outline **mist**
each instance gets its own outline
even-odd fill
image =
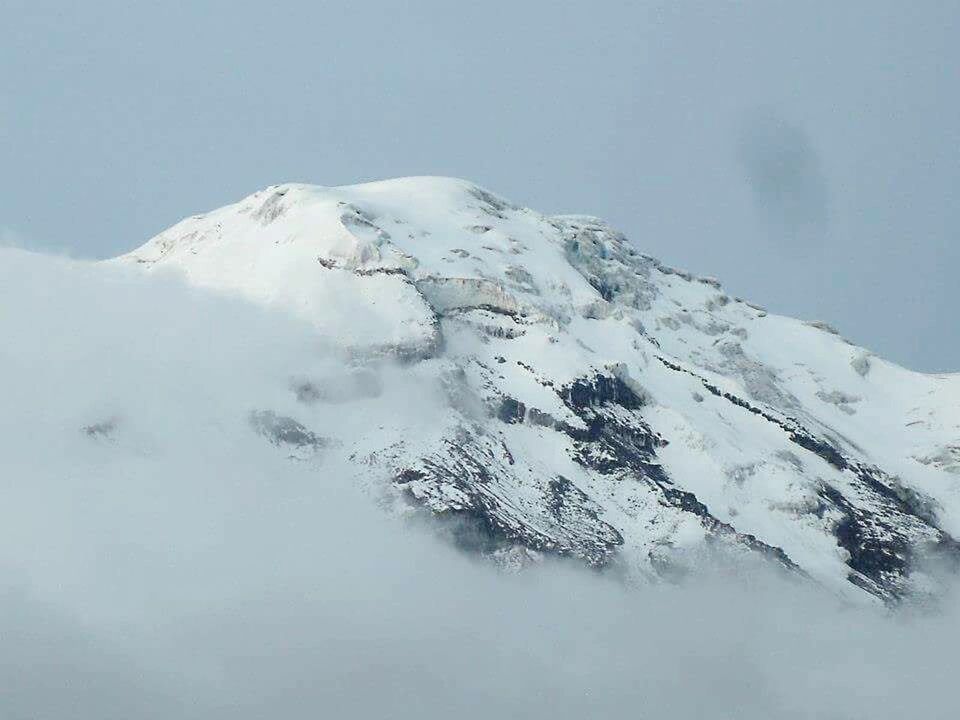
[[[615,575],[550,558],[520,573],[507,573],[456,549],[420,513],[387,513],[387,476],[359,484],[334,446],[306,459],[292,458],[254,432],[248,419],[255,408],[301,414],[314,432],[363,422],[369,402],[399,415],[430,412],[444,396],[387,366],[367,368],[361,384],[339,383],[336,395],[312,398],[308,412],[296,397],[296,378],[353,377],[354,369],[292,318],[230,298],[210,296],[165,276],[0,248],[0,447],[0,714],[9,720],[79,718],[342,718],[565,717],[900,718],[922,709],[925,717],[950,717],[955,707],[952,668],[960,633],[955,596],[921,612],[846,607],[817,588],[755,567],[716,566],[677,585],[627,585]]]

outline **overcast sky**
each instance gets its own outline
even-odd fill
[[[661,3],[657,2],[339,2],[335,3],[119,2],[75,3],[5,0],[0,15],[0,242],[103,258],[131,249],[184,216],[221,205],[269,184],[293,180],[331,185],[413,174],[459,175],[544,212],[581,212],[603,216],[622,228],[642,249],[672,264],[722,279],[729,290],[779,312],[833,323],[848,337],[908,366],[925,370],[960,370],[958,247],[960,166],[960,4],[952,2]]]

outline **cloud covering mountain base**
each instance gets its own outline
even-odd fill
[[[419,524],[383,512],[370,489],[358,488],[333,447],[308,460],[293,459],[252,432],[248,414],[289,394],[289,378],[322,365],[329,376],[339,362],[293,320],[237,300],[213,297],[163,277],[146,278],[131,271],[0,249],[0,457],[0,707],[4,718],[298,718],[658,717],[821,718],[949,717],[954,701],[950,662],[960,644],[960,624],[949,598],[937,612],[892,616],[870,608],[842,608],[834,599],[756,566],[727,566],[675,585],[628,587],[614,576],[551,561],[510,575],[461,553]],[[391,382],[385,367],[378,401],[398,414],[430,412],[430,389]],[[350,405],[331,404],[329,422],[352,423]]]

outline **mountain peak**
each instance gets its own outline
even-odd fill
[[[726,294],[717,281],[676,270],[648,256],[603,220],[583,215],[544,216],[461,179],[414,177],[331,188],[298,184],[273,185],[225,208],[184,220],[116,262],[179,273],[191,283],[291,312],[361,368],[392,360],[433,378],[450,398],[448,410],[425,426],[397,428],[390,443],[376,434],[338,439],[354,455],[389,466],[394,493],[415,505],[474,526],[477,550],[512,563],[519,553],[563,553],[602,567],[616,561],[641,579],[669,574],[709,549],[757,555],[846,595],[895,600],[925,585],[920,558],[929,551],[960,555],[960,500],[956,476],[960,461],[960,377],[921,375],[882,361],[824,327],[778,316]],[[329,437],[336,429],[310,428],[311,402],[321,396],[303,389],[299,417],[283,419],[264,408],[267,425],[298,429],[290,436]],[[307,378],[300,389],[323,385]]]

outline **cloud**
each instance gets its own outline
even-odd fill
[[[59,245],[45,244],[25,235],[12,227],[0,225],[0,249],[14,249],[27,250],[66,257],[72,257],[75,250],[67,245]]]
[[[0,248],[21,248],[25,247],[25,243],[19,234],[10,228],[4,226],[0,226]]]
[[[251,409],[294,403],[290,378],[347,372],[293,320],[232,300],[208,296],[164,278],[148,280],[118,269],[0,249],[0,458],[0,709],[4,718],[204,718],[479,718],[502,717],[839,718],[950,717],[955,704],[951,662],[960,637],[956,602],[940,613],[890,617],[879,611],[845,608],[813,589],[746,567],[706,573],[682,586],[626,588],[613,577],[553,561],[518,575],[502,574],[441,542],[426,527],[384,513],[333,450],[315,460],[293,460],[252,432],[246,420]],[[377,402],[376,412],[419,413],[432,396],[414,387],[417,404],[387,367],[368,391],[313,410],[311,429],[320,433]]]

